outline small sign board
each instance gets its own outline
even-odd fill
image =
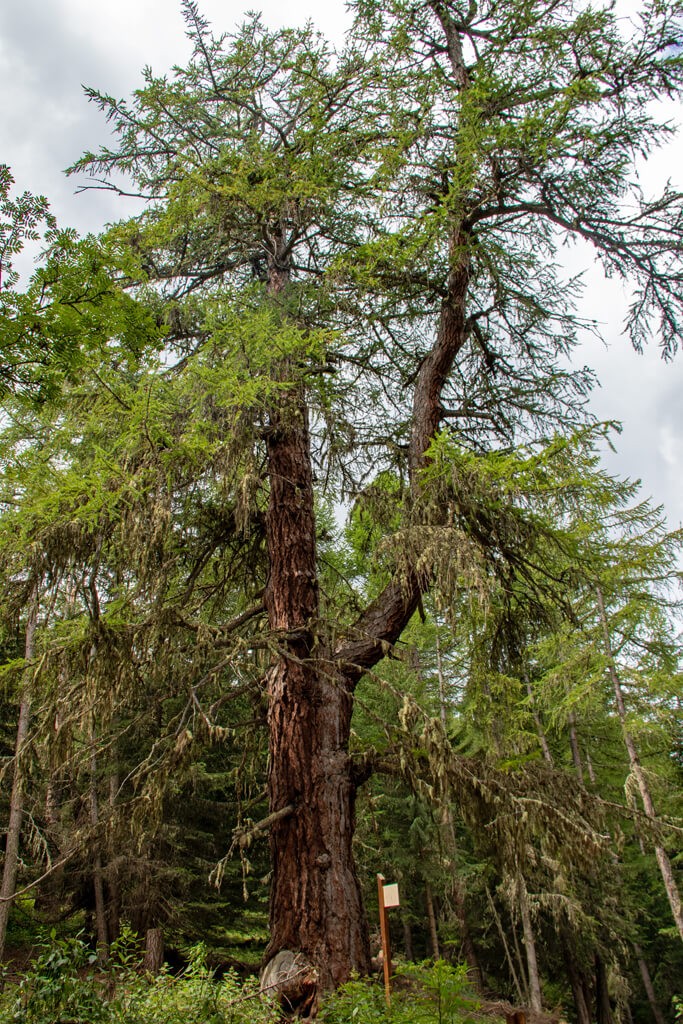
[[[395,884],[388,884],[383,886],[383,901],[386,908],[398,907],[400,905],[399,896],[398,884],[394,883]]]

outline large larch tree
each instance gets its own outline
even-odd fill
[[[263,606],[271,657],[264,684],[268,702],[270,831],[273,868],[268,959],[285,948],[305,953],[326,989],[369,967],[369,942],[352,850],[355,793],[371,768],[370,759],[353,760],[349,748],[354,688],[393,649],[429,587],[448,601],[449,589],[524,565],[522,532],[497,530],[495,516],[482,517],[458,473],[435,489],[432,452],[441,435],[465,449],[485,450],[582,420],[591,374],[567,369],[566,358],[585,324],[576,311],[580,282],[564,279],[557,250],[565,240],[589,243],[606,270],[633,282],[628,328],[636,346],[656,332],[667,355],[675,350],[683,297],[679,256],[683,228],[681,196],[670,189],[652,201],[638,190],[633,161],[665,139],[670,128],[655,123],[651,100],[679,93],[682,67],[676,44],[676,4],[649,4],[636,24],[620,22],[612,6],[590,8],[563,0],[516,3],[357,3],[357,21],[345,51],[334,55],[310,29],[270,33],[254,18],[233,36],[214,37],[192,0],[183,7],[194,51],[188,66],[159,79],[150,72],[130,103],[92,92],[114,127],[115,146],[83,157],[72,170],[93,174],[98,185],[145,198],[145,212],[111,229],[109,243],[128,251],[126,285],[164,326],[169,373],[217,375],[211,403],[225,422],[222,488],[237,530],[262,537],[266,577],[244,579],[245,596]],[[318,541],[320,508],[377,500],[384,537],[375,578],[323,591]]]

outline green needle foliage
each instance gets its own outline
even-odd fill
[[[8,406],[2,434],[0,565],[8,703],[24,666],[18,647],[30,594],[39,594],[28,807],[45,852],[64,863],[52,909],[72,901],[96,918],[101,952],[125,919],[187,939],[201,927],[229,959],[233,936],[264,939],[262,906],[270,868],[254,827],[271,803],[273,892],[291,879],[300,914],[275,895],[271,903],[272,942],[302,945],[326,986],[369,964],[365,923],[332,940],[341,912],[327,877],[344,878],[344,906],[362,906],[350,853],[356,791],[376,773],[359,808],[361,863],[396,863],[405,879],[434,890],[442,927],[470,952],[473,933],[497,985],[540,1008],[543,993],[572,994],[580,1018],[606,1024],[607,975],[614,1009],[624,1005],[628,942],[653,936],[660,911],[638,843],[674,850],[678,816],[680,673],[669,594],[680,544],[651,507],[600,470],[595,447],[604,436],[586,410],[593,374],[570,363],[577,339],[598,327],[581,316],[582,277],[566,278],[561,247],[579,245],[632,290],[625,328],[637,349],[655,335],[667,358],[677,349],[682,307],[683,196],[669,185],[659,197],[642,194],[637,163],[670,137],[654,101],[681,95],[680,5],[658,0],[627,24],[613,7],[515,0],[508,5],[358,1],[347,46],[337,54],[310,28],[271,32],[254,16],[232,35],[215,35],[192,0],[182,5],[193,52],[187,66],[160,77],[149,70],[130,101],[87,90],[113,128],[113,142],[73,166],[103,187],[145,199],[144,211],[91,239],[57,231],[43,200],[10,198],[10,174],[2,173],[2,377]],[[633,810],[624,735],[636,741],[654,779],[660,818]],[[45,224],[47,254],[22,293],[10,263]],[[627,886],[648,875],[648,922],[637,923]],[[609,672],[618,671],[628,692],[628,715],[615,714]],[[214,864],[226,893],[209,897],[199,876]],[[311,801],[338,780],[339,792],[317,811]],[[330,755],[303,772],[287,758]],[[676,961],[668,935],[658,935],[660,956]],[[233,906],[241,889],[253,903],[244,915]],[[472,893],[486,910],[473,920]],[[418,930],[419,901],[407,916]]]

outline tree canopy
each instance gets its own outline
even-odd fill
[[[636,870],[620,864],[615,829],[654,851],[673,916],[681,927],[673,840],[679,808],[664,786],[654,802],[639,752],[661,744],[657,775],[678,778],[674,717],[680,702],[679,654],[663,584],[674,576],[680,536],[667,534],[657,512],[600,470],[595,447],[607,431],[593,423],[586,403],[594,376],[571,362],[577,338],[599,327],[581,315],[582,278],[566,276],[561,256],[565,244],[588,243],[604,271],[626,280],[633,296],[624,327],[636,348],[654,337],[668,359],[676,353],[682,307],[682,193],[642,194],[636,164],[670,135],[654,101],[680,93],[679,6],[658,0],[626,24],[612,6],[521,0],[510,3],[358,3],[346,47],[336,53],[310,27],[271,32],[253,15],[232,35],[215,35],[193,0],[182,3],[193,52],[188,65],[161,77],[149,70],[130,101],[87,90],[111,123],[112,143],[73,164],[103,188],[144,199],[143,211],[86,240],[57,230],[42,199],[9,199],[9,174],[3,181],[3,266],[44,219],[48,252],[24,292],[10,276],[1,311],[8,418],[4,426],[0,563],[6,583],[7,674],[46,749],[35,755],[50,780],[43,800],[47,841],[91,876],[97,939],[102,952],[143,891],[154,894],[137,926],[155,928],[164,918],[163,877],[196,891],[181,867],[180,804],[189,787],[227,804],[247,887],[250,844],[260,830],[270,834],[270,916],[266,963],[287,950],[303,955],[308,973],[296,997],[309,1009],[323,991],[370,967],[369,936],[354,848],[356,813],[365,829],[375,813],[367,783],[377,773],[389,775],[387,799],[406,805],[420,836],[437,836],[444,852],[423,870],[402,867],[431,891],[447,865],[486,860],[474,885],[492,909],[518,995],[542,1009],[542,971],[557,965],[537,952],[539,928],[554,930],[580,1022],[609,1019],[608,972],[619,973],[615,944],[637,939],[635,920],[619,925],[618,880]],[[479,972],[463,881],[447,889],[470,966]],[[207,861],[227,832],[204,803],[192,827]],[[618,781],[610,776],[585,728],[607,735]],[[501,914],[522,931],[526,963],[510,953]],[[406,843],[398,811],[379,850]],[[26,735],[15,745],[14,780],[23,780]],[[122,863],[113,852],[122,842],[138,849]],[[607,897],[603,916],[592,907],[597,888]],[[23,781],[8,809],[23,807]],[[627,767],[626,803],[617,795]],[[30,646],[26,602],[34,608]]]

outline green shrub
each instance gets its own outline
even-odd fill
[[[93,969],[98,957],[79,937],[57,939],[54,933],[31,964],[31,970],[22,978],[5,1003],[0,1022],[16,1024],[98,1024],[109,1021],[109,1008],[102,982],[97,980]]]
[[[215,980],[213,973],[206,965],[206,948],[201,944],[190,949],[188,968],[177,978],[164,971],[152,981],[138,977],[129,977],[121,987],[121,993],[112,1009],[111,1021],[117,1024],[266,1024],[277,1019],[273,1005],[259,999],[257,979],[242,983],[232,971],[219,981]]]
[[[206,964],[206,950],[201,944],[190,950],[188,968],[178,977],[164,971],[154,980],[140,975],[141,951],[138,937],[129,929],[124,929],[120,938],[113,944],[106,974],[96,970],[97,956],[81,938],[57,939],[54,933],[31,964],[31,968],[17,984],[7,989],[0,1003],[0,1024],[270,1024],[279,1018],[274,1004],[260,998],[256,978],[244,983],[232,972],[218,982]]]
[[[243,982],[233,971],[218,981],[206,964],[206,948],[201,944],[190,949],[188,966],[179,977],[165,971],[153,979],[140,973],[141,951],[138,938],[128,928],[113,945],[106,975],[96,969],[97,955],[80,937],[57,939],[54,933],[34,960],[25,976],[4,994],[0,1009],[0,1024],[274,1024],[282,1018],[278,1006],[259,996],[257,978]],[[318,1018],[327,1024],[464,1024],[476,1006],[469,992],[465,966],[455,967],[441,960],[434,964],[406,965],[397,970],[390,1009],[385,1006],[383,985],[365,980],[352,980],[325,1001]]]
[[[386,1006],[383,986],[366,980],[353,980],[327,999],[318,1018],[328,1024],[415,1024],[458,1024],[467,1020],[469,1015],[478,1006],[470,994],[465,965],[453,966],[440,959],[437,963],[428,962],[401,966],[396,971],[392,988],[391,1007]]]

